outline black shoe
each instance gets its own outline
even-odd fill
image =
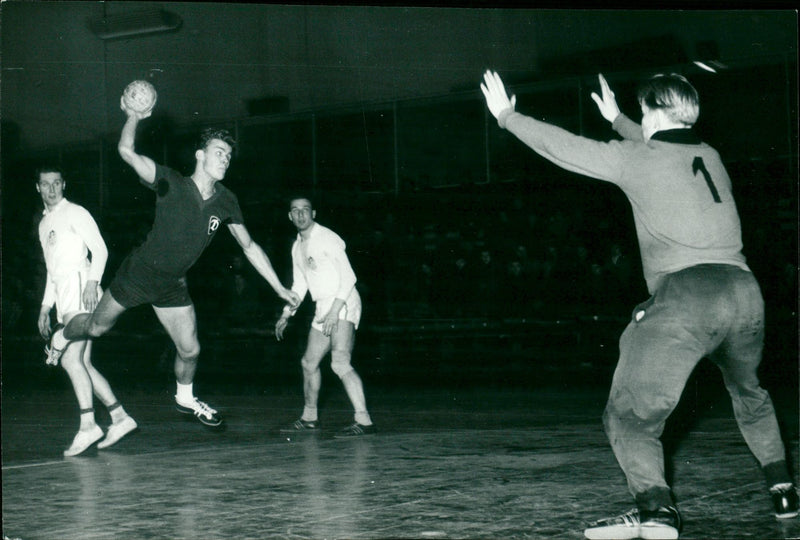
[[[188,415],[192,415],[200,422],[206,426],[212,428],[218,428],[222,426],[223,422],[217,411],[195,397],[193,402],[189,404],[184,404],[177,402],[176,396],[176,409],[181,413]]]
[[[640,510],[640,537],[645,540],[672,540],[678,538],[681,527],[681,519],[678,510],[673,506],[661,507],[657,510],[653,511]]]
[[[367,435],[377,433],[374,424],[364,425],[355,422],[335,434],[335,438],[342,438]]]
[[[640,528],[641,528],[638,510],[634,508],[626,513],[616,516],[601,519],[588,524],[587,528],[584,531],[585,538],[592,540],[632,540],[640,537]]]
[[[788,483],[786,484],[777,484],[770,489],[770,493],[774,505],[776,517],[780,519],[786,519],[798,516],[798,496],[797,491],[794,485]]]
[[[288,433],[311,432],[316,432],[320,430],[320,424],[318,420],[312,421],[307,421],[299,419],[287,426],[280,429],[280,433]]]

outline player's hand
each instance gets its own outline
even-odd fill
[[[286,328],[288,324],[288,317],[284,315],[277,320],[275,327],[275,335],[277,340],[280,341],[283,339],[283,335]]]
[[[132,117],[137,120],[142,120],[151,116],[152,112],[152,107],[150,110],[143,112],[137,112],[132,110],[127,107],[124,101],[124,97],[121,96],[120,101],[120,108],[129,118]]]
[[[606,120],[613,123],[615,119],[619,116],[620,110],[616,102],[614,93],[610,88],[606,80],[602,74],[598,74],[598,78],[600,83],[602,97],[593,92],[591,96],[596,103],[601,114]]]
[[[93,312],[97,306],[98,302],[97,282],[93,280],[88,280],[83,292],[82,297],[82,301],[85,309],[89,311],[89,312]]]
[[[322,324],[323,328],[323,333],[325,336],[329,336],[333,334],[336,330],[338,326],[339,317],[338,316],[339,311],[331,309],[325,316],[315,322]]]
[[[49,311],[41,311],[39,315],[38,322],[38,327],[40,335],[46,340],[50,338],[51,334],[51,323]]]
[[[489,110],[494,117],[498,118],[501,112],[507,109],[514,109],[516,101],[516,96],[514,95],[509,99],[503,83],[501,79],[497,73],[487,70],[484,75],[484,81],[480,86],[485,97]]]
[[[289,289],[284,288],[279,294],[280,297],[288,303],[290,308],[294,309],[298,307],[300,303],[301,299],[297,293]]]

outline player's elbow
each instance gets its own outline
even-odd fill
[[[135,154],[133,148],[126,144],[120,143],[117,148],[120,156],[127,164],[132,164]]]

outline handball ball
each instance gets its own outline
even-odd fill
[[[153,85],[147,81],[143,80],[136,80],[127,85],[123,93],[123,99],[126,107],[131,110],[140,113],[145,113],[150,111],[155,105],[157,98],[157,93]]]

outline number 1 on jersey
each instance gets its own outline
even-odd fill
[[[722,203],[721,199],[702,158],[703,157],[697,156],[693,159],[692,168],[693,173],[696,177],[697,172],[701,171],[708,187],[711,192],[713,199],[716,203]]]

